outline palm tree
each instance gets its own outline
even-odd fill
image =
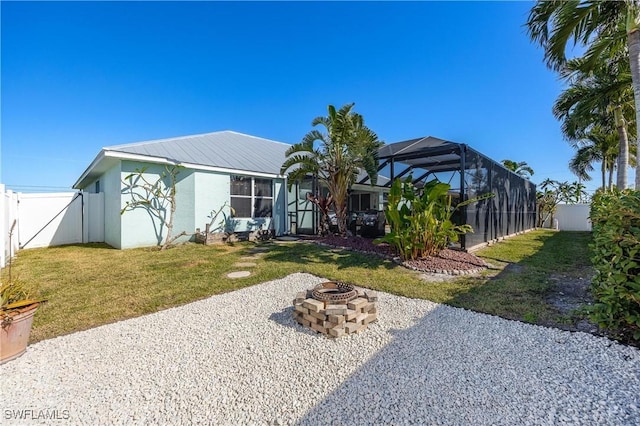
[[[505,168],[515,173],[524,178],[529,179],[534,173],[533,169],[526,162],[522,161],[523,162],[518,162],[511,160],[506,159],[501,161]]]
[[[606,132],[600,127],[596,127],[589,132],[584,139],[572,144],[577,149],[576,153],[569,163],[569,168],[580,180],[587,181],[591,180],[591,176],[587,173],[594,170],[592,163],[597,162],[601,162],[601,168],[602,190],[611,189],[612,185],[613,171],[615,167],[618,151],[618,135],[613,132]],[[606,178],[608,172],[608,186]]]
[[[584,72],[582,68],[585,61],[581,59],[573,59],[566,63],[561,75],[570,85],[558,98],[553,107],[553,114],[562,121],[562,132],[569,141],[579,141],[594,136],[600,138],[610,129],[617,132],[619,149],[617,156],[618,162],[617,185],[620,189],[626,187],[627,179],[627,168],[629,164],[629,149],[628,122],[625,117],[632,117],[635,111],[633,103],[633,94],[631,88],[631,79],[627,66],[616,61],[603,61],[590,72]],[[592,131],[597,127],[598,131]],[[635,124],[631,119],[631,124]]]
[[[287,158],[281,168],[281,174],[288,173],[289,190],[293,182],[300,181],[309,175],[317,177],[328,189],[331,196],[340,235],[345,236],[347,231],[347,202],[348,192],[359,174],[363,169],[367,174],[373,186],[377,182],[378,150],[383,144],[374,132],[367,127],[362,116],[352,111],[354,103],[345,105],[338,110],[332,105],[328,105],[328,117],[316,117],[312,122],[312,126],[322,125],[325,129],[325,133],[314,129],[304,136],[301,142],[292,146],[286,153]]]
[[[559,0],[539,1],[531,9],[527,23],[528,32],[532,40],[539,43],[544,49],[544,59],[548,66],[555,70],[561,70],[567,62],[565,51],[569,40],[587,47],[584,66],[586,70],[592,69],[605,56],[613,57],[622,53],[628,60],[630,66],[635,103],[636,122],[640,122],[640,10],[637,0],[611,1],[577,0],[571,1]],[[636,168],[636,188],[640,188],[640,169]],[[640,126],[637,126],[636,140],[640,140]],[[626,170],[627,164],[621,165],[620,169]],[[626,188],[626,180],[621,187]],[[625,158],[619,158],[621,164]]]

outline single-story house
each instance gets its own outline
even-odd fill
[[[291,191],[287,191],[287,178],[279,173],[289,144],[230,131],[211,133],[104,147],[72,187],[88,193],[104,193],[104,234],[106,243],[117,248],[129,248],[156,245],[164,238],[166,230],[143,208],[120,213],[132,196],[126,190],[125,177],[143,168],[149,181],[156,181],[167,165],[181,165],[176,184],[176,200],[177,204],[173,226],[174,235],[184,231],[192,236],[197,228],[204,229],[211,219],[212,210],[218,210],[225,205],[233,207],[234,216],[227,207],[224,211],[231,220],[227,221],[227,231],[242,232],[269,229],[277,236],[289,233],[314,233],[316,228],[317,213],[306,197],[307,192],[317,192],[312,180],[294,184]],[[351,189],[350,210],[383,209],[383,196],[389,189],[367,184],[357,184]]]

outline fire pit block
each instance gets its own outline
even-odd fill
[[[299,324],[332,338],[340,337],[365,330],[369,324],[377,320],[377,313],[376,302],[378,298],[376,293],[369,290],[356,288],[347,284],[331,282],[325,282],[306,292],[299,292],[293,301],[293,317]]]

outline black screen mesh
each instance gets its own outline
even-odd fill
[[[471,199],[491,192],[495,195],[492,198],[473,203],[466,207],[466,222],[473,227],[474,232],[465,235],[463,247],[467,249],[486,242],[535,227],[536,202],[535,185],[529,181],[507,170],[493,161],[474,151],[470,150],[466,153],[465,172],[465,200]]]

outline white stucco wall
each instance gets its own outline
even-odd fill
[[[120,212],[131,199],[130,195],[122,192],[124,187],[123,181],[125,177],[146,166],[145,176],[149,182],[155,182],[165,169],[164,165],[123,160],[99,177],[101,192],[104,192],[104,241],[113,247],[122,249],[157,245],[166,237],[166,228],[157,217],[152,216],[147,209],[141,207],[127,211],[121,216]],[[176,191],[177,206],[174,221],[173,236],[185,230],[189,236],[183,237],[178,241],[185,241],[192,238],[196,228],[205,229],[205,225],[211,221],[211,210],[218,210],[226,202],[228,207],[230,200],[230,177],[227,173],[186,169],[182,168],[177,176]],[[283,179],[274,179],[274,193],[273,218],[231,218],[232,231],[241,232],[273,227],[277,235],[282,235],[286,230],[287,223],[286,200],[286,188]],[[83,190],[87,192],[95,192],[95,179]],[[167,220],[169,219],[170,206],[167,202],[166,208]],[[229,218],[230,209],[226,206],[225,212]],[[216,224],[221,221],[222,215],[216,219]]]
[[[199,172],[194,173],[195,190],[194,203],[194,212],[195,228],[205,229],[206,224],[211,221],[210,216],[213,209],[217,211],[227,202],[224,212],[228,218],[230,214],[229,204],[230,196],[230,178],[228,174],[213,172]],[[224,218],[221,213],[215,220],[214,227],[218,226],[219,222]]]
[[[163,242],[167,234],[167,229],[160,219],[151,214],[151,210],[141,207],[126,211],[121,217],[121,243],[120,248],[129,248],[158,245]],[[176,210],[176,216],[174,220],[173,235],[179,234],[183,230],[191,234],[194,232],[193,205],[193,178],[191,170],[181,169],[177,176],[176,191],[176,199],[178,204]],[[164,165],[144,163],[129,161],[122,161],[121,178],[123,179],[131,173],[135,173],[136,169],[147,167],[144,176],[151,183],[156,182],[160,175],[166,170]],[[123,193],[121,197],[120,208],[125,208],[127,202],[133,200],[129,194]],[[170,204],[165,202],[162,213],[165,217],[165,224],[170,218]]]
[[[176,215],[173,225],[173,236],[185,231],[187,235],[180,238],[178,242],[193,240],[193,235],[197,226],[195,219],[195,201],[197,198],[195,188],[195,177],[196,173],[192,170],[188,169],[181,169],[177,177],[176,190],[176,200],[177,204]]]
[[[273,206],[272,214],[274,218],[233,218],[230,214],[230,175],[224,173],[195,171],[195,208],[196,228],[205,229],[205,225],[211,221],[210,217],[212,210],[218,211],[226,201],[227,205],[224,210],[227,218],[227,231],[238,232],[244,232],[262,229],[268,229],[273,226],[276,235],[282,235],[286,228],[286,189],[283,179],[274,179]],[[213,225],[215,229],[223,218],[220,214]]]
[[[121,164],[118,163],[104,174],[100,177],[101,185],[101,191],[104,191],[104,237],[106,243],[116,248],[121,248],[121,217],[120,213],[121,205]]]

